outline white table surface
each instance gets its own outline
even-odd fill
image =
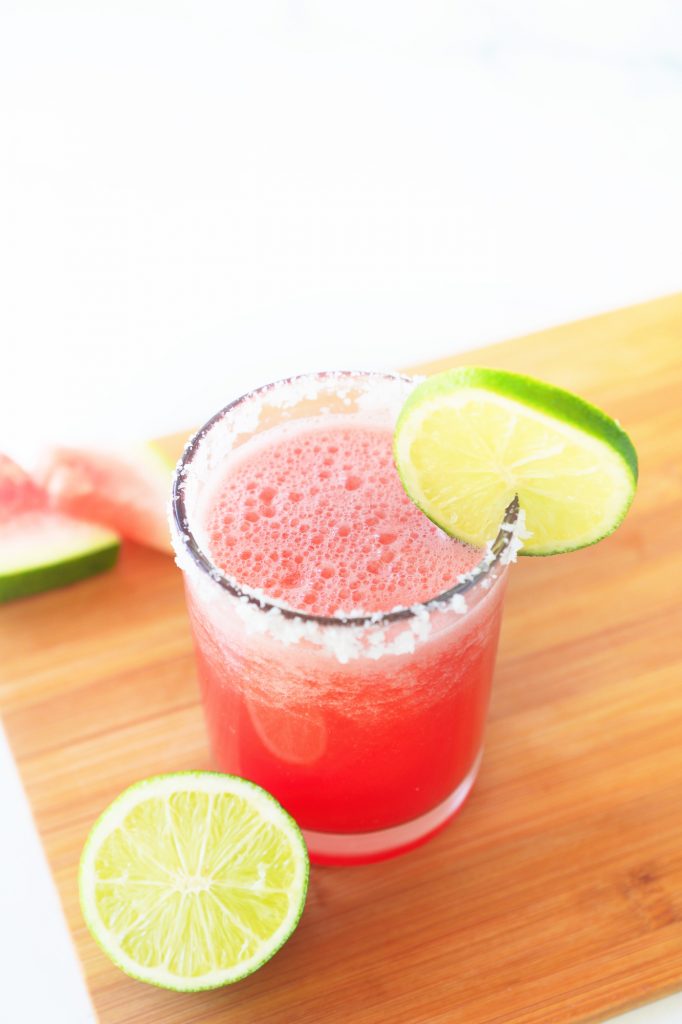
[[[123,0],[117,3],[8,1],[0,7],[0,208],[1,354],[0,449],[28,460],[47,438],[89,443],[158,434],[196,423],[249,386],[294,372],[331,367],[392,368],[678,290],[682,277],[682,143],[682,7],[673,0],[461,3],[451,0],[238,3]],[[0,805],[4,811],[0,855],[0,1019],[17,1024],[80,1024],[94,1019],[59,905],[4,736],[0,732]],[[682,1019],[682,995],[618,1018],[624,1024],[671,1024]]]

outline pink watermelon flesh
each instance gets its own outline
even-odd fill
[[[116,534],[100,526],[74,519],[51,510],[45,490],[37,485],[19,466],[6,456],[0,454],[0,603],[76,582],[114,565],[121,544]]]
[[[0,524],[10,520],[20,513],[45,507],[47,503],[47,495],[44,489],[38,486],[25,471],[6,455],[0,453]]]
[[[171,467],[149,445],[128,453],[118,453],[61,447],[49,449],[42,461],[36,477],[46,489],[51,507],[71,516],[101,524],[134,541],[167,552],[171,551],[166,511],[170,491]]]

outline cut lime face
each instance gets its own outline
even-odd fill
[[[79,880],[81,905],[88,928],[113,962],[132,978],[177,991],[194,991],[227,985],[252,973],[279,949],[296,928],[305,902],[309,871],[308,854],[299,827],[271,795],[246,779],[209,772],[187,772],[149,778],[125,790],[104,812],[91,831],[81,857]]]
[[[517,494],[530,536],[524,543],[522,554],[545,555],[569,551],[592,544],[611,533],[622,521],[634,497],[637,478],[637,456],[631,441],[619,425],[602,411],[570,393],[535,379],[503,371],[463,367],[428,378],[413,389],[400,414],[394,436],[394,459],[403,484],[410,498],[446,533],[479,547],[495,538],[510,500]]]

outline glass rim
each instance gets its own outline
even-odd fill
[[[186,508],[184,483],[188,472],[202,442],[216,424],[244,403],[256,396],[261,396],[276,388],[305,381],[321,381],[342,378],[360,378],[365,380],[414,382],[414,378],[402,374],[377,371],[335,370],[304,373],[285,378],[251,389],[224,406],[189,438],[174,472],[171,497],[171,517],[180,542],[198,569],[207,575],[213,582],[235,598],[245,600],[265,613],[278,610],[286,619],[328,627],[349,627],[376,626],[416,618],[424,612],[436,611],[458,595],[463,595],[488,577],[511,541],[519,510],[518,496],[514,497],[507,507],[496,537],[481,560],[453,586],[435,596],[392,611],[354,616],[326,616],[300,611],[266,597],[261,597],[224,573],[217,567],[200,547],[190,527]]]

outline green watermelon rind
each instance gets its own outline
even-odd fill
[[[58,559],[50,562],[48,554],[44,562],[0,573],[0,603],[33,595],[78,582],[113,567],[117,560],[120,548],[120,539],[114,534],[108,531],[100,531],[100,541],[80,539],[75,545],[73,553],[67,557],[60,555]],[[74,523],[77,528],[83,527],[83,523]]]

